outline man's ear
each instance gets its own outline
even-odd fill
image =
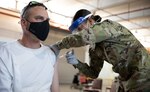
[[[24,30],[26,29],[27,30],[29,26],[29,25],[25,19],[21,19],[21,25]]]
[[[25,24],[25,19],[21,19],[21,23]]]
[[[21,19],[21,25],[23,26],[27,26],[28,25],[26,20],[25,19]]]

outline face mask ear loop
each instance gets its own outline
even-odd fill
[[[29,29],[31,22],[27,19],[25,18],[23,19],[30,23],[26,28],[26,30],[30,30]]]
[[[30,23],[31,23],[29,20],[25,18],[26,21]]]

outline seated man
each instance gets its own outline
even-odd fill
[[[21,15],[20,22],[22,29],[23,33],[22,38],[19,39],[15,41],[8,43],[0,44],[0,92],[59,92],[59,84],[57,66],[57,57],[51,48],[50,50],[49,47],[42,44],[41,41],[47,40],[46,39],[50,30],[49,27],[50,27],[49,22],[49,18],[46,6],[42,3],[37,2],[32,0],[29,4],[24,7]]]

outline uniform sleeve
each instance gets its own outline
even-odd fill
[[[0,92],[12,92],[12,78],[9,71],[8,71],[5,61],[6,59],[8,58],[3,56],[5,55],[4,49],[3,51],[0,47]],[[5,60],[3,59],[5,58]]]
[[[118,34],[119,33],[115,31],[117,30],[113,27],[113,24],[109,21],[103,21],[102,23],[96,24],[88,29],[84,30],[86,29],[84,29],[76,34],[73,34],[69,35],[62,39],[63,40],[57,43],[59,48],[60,49],[64,49],[64,48],[68,49],[72,47],[79,47],[87,45],[87,44],[91,46],[89,47],[93,47],[96,45],[94,45],[95,43],[103,41],[110,38],[114,36],[114,34]]]
[[[64,49],[68,49],[72,47],[79,47],[84,46],[87,44],[83,41],[82,36],[82,34],[78,33],[76,34],[72,34],[67,36],[60,41],[56,43],[57,46],[59,50]]]
[[[79,64],[76,65],[76,69],[77,68],[83,73],[87,76],[93,78],[97,78],[103,66],[104,61],[103,58],[102,53],[99,49],[101,48],[96,48],[95,50],[91,49],[89,50],[90,60],[90,65],[89,65],[85,63],[83,63],[79,61]],[[101,52],[101,56],[100,54]]]

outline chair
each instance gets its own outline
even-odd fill
[[[91,86],[87,85],[84,87],[83,88],[83,92],[101,92],[102,88],[102,79],[95,79],[94,78],[93,83]]]

